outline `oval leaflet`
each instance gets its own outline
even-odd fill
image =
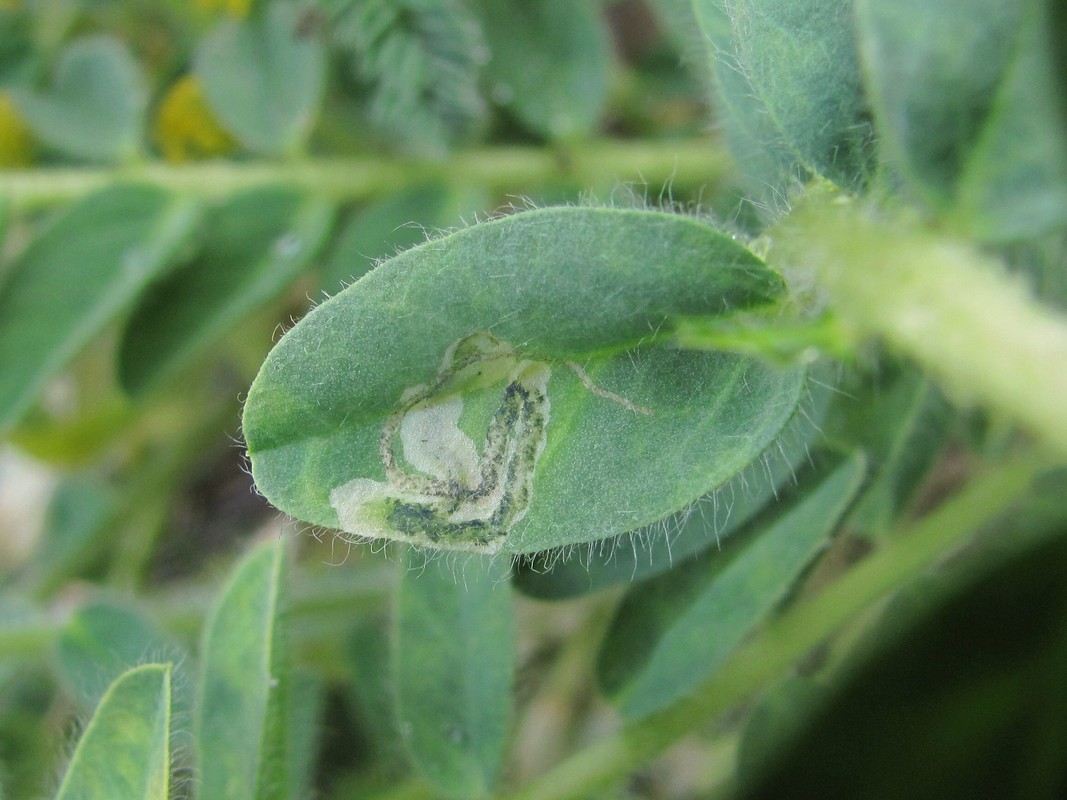
[[[243,425],[257,488],[280,509],[313,525],[343,530],[346,539],[388,538],[436,548],[520,554],[612,536],[662,520],[744,469],[779,432],[798,402],[804,371],[775,368],[735,354],[677,350],[665,334],[673,315],[716,315],[775,301],[783,289],[781,279],[739,243],[694,219],[658,212],[605,209],[560,208],[527,212],[471,227],[400,253],[309,313],[274,347],[250,390]]]

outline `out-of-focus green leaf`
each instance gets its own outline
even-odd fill
[[[671,313],[713,314],[775,300],[781,289],[780,278],[731,238],[690,218],[654,212],[562,207],[529,212],[473,227],[403,252],[315,309],[272,350],[252,387],[244,413],[244,429],[257,487],[276,506],[305,522],[343,529],[355,537],[387,537],[441,548],[522,553],[613,536],[663,519],[732,477],[755,458],[791,418],[803,386],[803,369],[778,369],[730,354],[685,352],[653,341],[658,328]]]
[[[701,684],[729,655],[746,634],[761,622],[785,596],[799,574],[828,540],[863,480],[864,460],[856,456],[845,461],[811,491],[798,498],[793,506],[765,525],[757,524],[747,537],[726,543],[722,552],[711,552],[630,591],[620,607],[600,653],[598,672],[603,689],[626,718],[638,718],[678,700]]]
[[[392,679],[389,636],[378,619],[369,618],[360,621],[353,630],[347,649],[348,661],[353,677],[348,689],[375,755],[376,772],[384,776],[395,775],[408,769],[408,758],[400,732],[396,706],[396,691]]]
[[[56,800],[166,800],[169,796],[170,764],[170,715],[171,669],[169,664],[146,664],[127,671],[114,682],[104,695],[79,743],[56,796]]]
[[[1067,559],[1062,479],[1052,502],[1056,513],[1043,522],[1017,509],[996,533],[1001,546],[988,553],[985,565],[936,583],[931,579],[896,598],[819,709],[747,785],[739,795],[750,800],[785,797],[798,798],[846,797],[867,800],[895,797],[965,798],[992,797],[1014,800],[1062,797],[1067,790],[1067,686],[1062,679],[1067,670],[1067,586],[1061,577]]]
[[[226,19],[202,40],[195,61],[195,70],[212,110],[227,129],[250,150],[267,155],[291,155],[302,148],[318,112],[325,84],[325,51],[312,35],[303,35],[298,31],[299,15],[293,6],[274,2],[262,13],[245,20]]]
[[[653,577],[674,568],[689,558],[741,530],[762,509],[777,499],[810,456],[809,448],[820,433],[817,427],[833,392],[816,380],[808,383],[812,400],[798,407],[792,419],[765,451],[744,469],[694,506],[657,525],[593,545],[588,553],[561,554],[555,550],[536,554],[529,560],[519,560],[514,580],[516,587],[528,595],[542,599],[565,599],[620,583],[634,582]]]
[[[287,759],[290,765],[288,776],[289,782],[287,798],[305,798],[312,795],[315,772],[322,735],[322,718],[326,697],[326,685],[321,676],[310,670],[294,671],[290,696],[290,724],[287,731]]]
[[[1044,2],[1036,0],[1008,3],[984,0],[950,3],[915,0],[887,3],[859,0],[856,4],[859,43],[883,146],[912,190],[934,208],[954,218],[972,234],[987,240],[1017,239],[1052,228],[1067,219],[1067,124],[1051,98],[1057,82],[1051,71]]]
[[[491,55],[486,71],[492,99],[511,113],[533,132],[554,140],[564,140],[592,133],[604,110],[611,78],[612,54],[610,38],[597,4],[564,0],[529,0],[520,4],[503,0],[476,0]]]
[[[478,73],[488,54],[480,27],[465,3],[456,0],[320,0],[319,4],[340,9],[330,30],[340,49],[351,52],[355,74],[369,89],[368,113],[372,122],[393,142],[413,151],[440,155],[480,126],[486,108],[478,89]]]
[[[156,188],[129,185],[112,187],[90,195],[66,210],[22,252],[0,285],[0,375],[0,430],[9,426],[34,402],[46,381],[54,375],[98,332],[129,304],[147,283],[162,272],[192,231],[197,209],[189,200],[178,199]]]
[[[743,172],[773,200],[784,191],[790,180],[810,170],[846,187],[855,187],[864,184],[871,173],[873,131],[868,118],[853,38],[849,0],[692,0],[696,18],[704,34],[714,68],[724,128]]]
[[[952,432],[954,419],[953,409],[938,389],[916,369],[905,368],[896,374],[887,365],[877,375],[860,377],[843,383],[825,427],[827,437],[845,447],[862,447],[870,462],[870,480],[849,516],[850,530],[855,533],[874,536],[886,533],[907,505],[935,462]]]
[[[175,375],[232,328],[233,324],[288,286],[319,250],[332,225],[333,211],[329,204],[283,188],[256,189],[239,194],[211,213],[203,249],[194,261],[174,271],[150,288],[128,322],[120,350],[119,375],[124,388],[133,395],[140,395]]]
[[[66,683],[73,691],[84,708],[91,709],[113,680],[125,671],[141,663],[166,659],[175,663],[180,662],[183,654],[170,642],[144,617],[130,608],[117,605],[111,602],[96,602],[82,607],[70,617],[58,641],[57,658],[60,673]]]
[[[18,90],[13,92],[21,115],[41,140],[63,153],[78,158],[112,162],[132,160],[141,152],[142,126],[147,97],[139,67],[123,43],[110,37],[94,36],[78,40],[68,46],[59,59],[52,88],[37,92]]]
[[[197,711],[198,797],[202,800],[270,800],[288,797],[290,770],[288,743],[290,678],[284,640],[284,610],[286,601],[284,540],[255,548],[235,569],[205,625],[202,652],[202,673]]]
[[[456,226],[465,214],[473,214],[485,207],[487,200],[469,192],[460,192],[443,184],[433,183],[406,188],[361,208],[349,218],[338,234],[321,269],[320,287],[331,295],[365,274],[377,261],[424,242],[433,232]]]
[[[739,780],[746,780],[751,776],[755,776],[771,765],[781,750],[800,729],[825,697],[827,689],[808,677],[790,676],[769,690],[746,716],[738,747],[736,771]]]
[[[56,774],[55,721],[48,719],[48,712],[55,707],[55,687],[48,670],[41,669],[39,663],[27,662],[19,669],[5,659],[0,665],[0,746],[3,750],[4,768],[1,778],[11,799],[47,797],[56,790]],[[5,613],[4,598],[0,596],[0,637],[7,638],[3,620]],[[1,648],[8,656],[12,655],[9,649]]]
[[[63,580],[71,576],[93,559],[93,548],[107,531],[106,524],[114,507],[113,493],[97,479],[89,476],[77,476],[66,479],[57,486],[49,504],[43,535],[25,571],[26,580],[37,594],[47,594]]]
[[[459,554],[420,565],[428,554],[408,549],[408,567],[401,579],[396,612],[396,648],[395,681],[400,728],[417,769],[448,796],[467,800],[489,797],[504,750],[510,714],[515,652],[512,600],[506,578],[509,568],[508,559],[493,559],[475,554]]]

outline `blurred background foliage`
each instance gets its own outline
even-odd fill
[[[391,559],[289,526],[255,494],[245,470],[238,425],[242,395],[278,334],[314,302],[352,282],[382,257],[517,203],[615,199],[626,204],[693,202],[728,178],[728,163],[709,137],[704,88],[681,64],[680,48],[645,3],[463,0],[6,0],[0,4],[0,372],[0,422],[6,441],[0,455],[0,789],[5,798],[52,796],[76,740],[111,680],[133,665],[171,660],[178,797],[209,775],[188,772],[199,744],[194,697],[202,690],[203,624],[236,560],[253,540],[293,541],[290,609],[295,731],[290,796],[432,796],[435,792],[412,776],[396,728],[388,678],[388,607],[399,568]],[[546,613],[529,609],[521,646],[525,706],[550,702],[538,673],[562,643]],[[529,777],[555,751],[549,741],[530,741],[515,770]],[[576,711],[593,726],[604,709]],[[568,611],[573,628],[588,612]]]
[[[899,554],[898,528],[940,508],[936,523],[983,534],[946,567],[950,585],[918,586],[809,652],[792,675],[753,702],[751,712],[690,721],[684,743],[648,766],[621,769],[630,777],[603,798],[702,798],[735,790],[765,797],[833,794],[845,779],[852,797],[915,796],[913,758],[952,766],[933,775],[939,797],[997,787],[999,796],[1061,797],[1064,779],[1062,591],[1056,588],[1065,518],[1061,474],[1013,467],[1014,433],[981,412],[961,412],[916,368],[871,347],[846,365],[817,365],[802,411],[763,458],[662,528],[602,543],[565,562],[552,553],[518,566],[515,629],[493,599],[459,632],[477,644],[481,625],[498,633],[482,659],[495,680],[458,682],[474,719],[486,703],[484,773],[413,758],[395,707],[420,706],[419,692],[397,699],[395,673],[417,689],[429,666],[462,670],[427,644],[442,636],[417,609],[442,609],[436,570],[287,523],[255,494],[245,467],[238,419],[243,395],[274,341],[314,303],[358,279],[381,257],[516,205],[590,201],[696,210],[736,234],[757,236],[778,202],[763,174],[796,154],[745,148],[744,107],[715,117],[707,95],[747,97],[744,86],[713,85],[689,18],[672,0],[0,0],[0,681],[0,797],[77,796],[60,778],[95,707],[115,719],[137,707],[147,771],[168,753],[173,796],[217,797],[461,797],[498,767],[503,785],[521,787],[625,718],[639,719],[699,683],[784,602],[814,595],[870,552]],[[1049,305],[1064,304],[1063,237],[1059,228],[1001,246],[997,253],[1032,279]],[[812,164],[864,186],[873,168],[872,132],[859,85],[844,81],[849,118],[843,162]],[[1006,470],[950,504],[984,464],[1002,461]],[[1020,781],[992,785],[988,765],[1002,759]],[[1030,747],[1004,748],[1022,714]],[[991,237],[1028,231],[1025,215]],[[936,203],[949,189],[923,173]],[[226,789],[225,776],[240,771],[243,789]],[[110,752],[86,733],[85,752]],[[721,70],[719,85],[747,77]],[[814,131],[815,145],[842,131]],[[397,641],[416,642],[397,660]],[[965,772],[971,783],[939,782]]]

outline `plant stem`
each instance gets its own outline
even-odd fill
[[[511,796],[510,800],[559,800],[591,796],[596,788],[630,774],[637,766],[648,761],[691,730],[737,706],[776,677],[780,676],[839,626],[887,594],[925,572],[967,541],[976,528],[1006,510],[1048,462],[1030,453],[987,471],[931,514],[887,542],[885,548],[866,559],[816,597],[795,606],[734,654],[722,669],[709,678],[696,692],[662,711],[625,726],[619,732],[574,755],[531,784]]]
[[[680,175],[693,183],[720,182],[733,172],[729,156],[711,139],[657,142],[601,141],[559,152],[533,147],[499,147],[460,152],[441,162],[378,157],[309,159],[289,162],[242,162],[218,161],[175,165],[158,162],[111,168],[28,169],[0,172],[0,197],[6,197],[14,210],[34,209],[74,199],[118,180],[139,181],[208,198],[228,195],[237,190],[279,182],[318,193],[338,201],[358,200],[379,195],[413,183],[438,180],[457,185],[479,185],[505,191],[567,177],[582,186],[595,186],[626,181],[641,181],[657,192]]]
[[[829,296],[842,327],[857,339],[879,335],[898,351],[922,365],[956,397],[978,402],[1001,413],[1067,454],[1067,319],[1033,300],[1022,281],[1007,274],[1000,263],[970,247],[935,234],[901,215],[882,220],[842,194],[814,189],[789,216],[769,232],[773,245],[769,261],[782,268],[813,272]]]

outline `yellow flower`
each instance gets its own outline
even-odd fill
[[[196,7],[202,11],[210,13],[217,12],[221,12],[237,18],[247,18],[254,0],[195,0]]]
[[[32,135],[29,129],[23,121],[10,97],[4,92],[0,90],[0,168],[21,167],[29,165],[33,159],[34,150]]]
[[[180,162],[230,154],[237,148],[237,144],[227,131],[217,121],[207,103],[199,82],[193,75],[186,75],[176,81],[165,94],[158,110],[154,128],[154,137],[164,158],[169,161]]]

